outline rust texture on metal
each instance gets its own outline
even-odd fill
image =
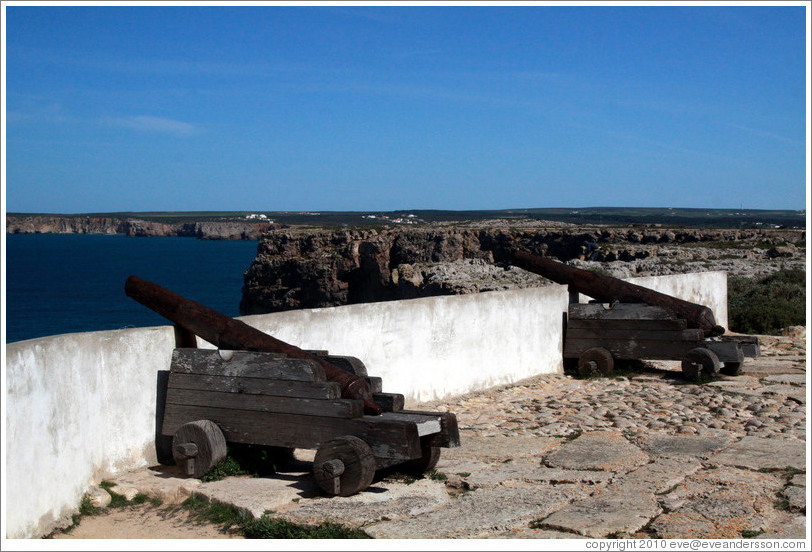
[[[560,262],[521,251],[516,251],[511,264],[540,275],[562,285],[567,285],[571,291],[576,291],[601,302],[643,303],[668,309],[678,317],[685,319],[689,327],[701,329],[706,337],[721,335],[725,332],[725,328],[717,324],[711,308],[690,302],[609,276],[566,265]]]
[[[341,387],[342,397],[364,401],[364,413],[376,415],[381,413],[380,407],[374,402],[372,394],[366,379],[349,373],[321,358],[271,336],[241,321],[232,318],[200,303],[190,300],[155,283],[144,280],[136,276],[130,276],[125,283],[125,292],[130,297],[173,322],[221,349],[281,353],[293,358],[306,359],[319,364],[324,368],[327,379],[339,383]]]

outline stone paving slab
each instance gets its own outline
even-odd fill
[[[579,535],[574,533],[547,529],[540,529],[523,527],[493,534],[490,538],[499,539],[545,539],[568,540],[577,539],[579,540],[587,538],[583,535]]]
[[[558,510],[541,522],[545,527],[573,532],[586,536],[599,538],[620,533],[631,534],[641,529],[655,516],[661,511],[655,498],[650,492],[622,491],[595,492],[592,496],[571,503]]]
[[[490,436],[470,435],[463,431],[461,435],[461,447],[442,449],[440,459],[453,460],[473,458],[486,461],[496,461],[511,460],[524,457],[536,457],[540,459],[543,455],[559,446],[564,439],[554,437],[520,436],[508,436],[500,435]]]
[[[448,505],[452,501],[444,485],[427,479],[408,484],[387,482],[373,484],[366,492],[347,497],[333,497],[310,501],[298,507],[290,507],[289,511],[283,512],[285,518],[295,522],[313,524],[328,519],[339,520],[343,523],[355,526],[360,526],[385,520],[398,520],[404,518],[422,517],[428,513]]]
[[[555,451],[544,457],[544,461],[547,466],[556,468],[615,471],[625,471],[648,462],[648,457],[644,452],[624,438],[620,432],[614,431],[600,431],[582,434],[572,441],[563,444]]]
[[[768,395],[772,394],[777,395],[782,395],[787,396],[801,403],[806,403],[806,389],[802,387],[791,385],[775,384],[777,385],[770,385],[766,386],[762,389],[762,393]]]
[[[643,436],[640,440],[641,447],[650,454],[659,456],[700,457],[705,457],[723,448],[732,442],[731,438],[726,435],[697,436],[693,435],[674,435],[663,432],[657,432]]]
[[[381,522],[367,526],[363,529],[374,538],[482,538],[497,532],[503,532],[514,528],[525,527],[534,519],[543,517],[573,499],[587,494],[583,487],[576,485],[547,486],[535,485],[527,487],[500,487],[489,489],[481,489],[462,494],[445,508],[415,518]]]
[[[775,499],[785,482],[780,474],[754,472],[731,467],[722,467],[714,470],[705,470],[689,477],[673,491],[661,497],[660,501],[666,512],[652,521],[649,527],[663,538],[742,538],[744,532],[759,532],[770,528],[770,520],[778,514],[774,506]]]
[[[796,385],[802,386],[806,385],[806,374],[780,374],[776,375],[772,375],[764,378],[763,381],[766,383],[774,383]]]
[[[778,517],[773,521],[772,526],[762,533],[753,537],[757,539],[806,539],[806,516],[788,515]]]
[[[258,478],[246,476],[230,477],[219,481],[204,483],[196,489],[197,493],[219,502],[229,504],[239,504],[241,508],[248,510],[255,517],[261,517],[265,511],[277,511],[287,508],[296,501],[300,500],[304,497],[311,497],[317,494],[317,487],[313,478],[308,474],[298,474],[294,476],[287,474],[281,474],[273,477]]]
[[[708,459],[712,464],[738,466],[755,470],[792,468],[805,471],[806,463],[805,455],[806,445],[805,441],[775,438],[771,439],[749,436],[713,455]]]
[[[165,504],[173,504],[181,502],[187,499],[201,486],[202,482],[198,479],[189,478],[181,474],[180,469],[175,466],[155,466],[147,469],[121,473],[114,478],[117,484],[124,487],[132,487],[138,489],[141,493],[158,498]]]
[[[767,358],[761,357],[753,359],[746,359],[746,361],[742,366],[742,372],[746,375],[751,375],[756,377],[760,377],[781,374],[804,374],[805,372],[803,365],[804,360],[796,358],[787,358],[779,359],[772,357]]]
[[[806,513],[806,488],[798,486],[789,486],[782,491],[782,495],[787,501],[790,511]]]
[[[687,477],[697,472],[701,467],[700,461],[692,458],[660,458],[650,463],[618,477],[610,483],[607,489],[622,492],[627,492],[657,494],[666,492],[679,484]]]

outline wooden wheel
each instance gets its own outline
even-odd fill
[[[741,362],[724,362],[721,369],[721,373],[728,376],[736,376],[741,374]]]
[[[612,372],[614,365],[613,357],[609,351],[600,347],[596,347],[585,350],[580,356],[578,360],[578,372],[580,376],[587,377],[607,375]]]
[[[682,370],[685,377],[689,380],[696,381],[704,377],[716,377],[721,369],[721,363],[715,353],[709,349],[700,347],[689,350],[684,356],[682,362]]]
[[[434,468],[437,464],[441,455],[441,447],[431,446],[425,437],[421,441],[421,450],[422,454],[420,458],[409,460],[403,464],[403,469],[408,472],[415,474],[422,474]]]
[[[360,438],[352,436],[342,436],[322,444],[317,451],[313,463],[314,476],[320,488],[330,495],[349,496],[365,489],[371,484],[375,474],[375,459],[369,445]]]
[[[209,420],[197,420],[183,425],[178,429],[173,438],[172,449],[174,459],[185,474],[199,479],[214,466],[226,458],[227,451],[226,442],[222,432],[216,424]]]

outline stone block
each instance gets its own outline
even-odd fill
[[[672,435],[664,433],[647,435],[640,443],[644,450],[650,454],[660,456],[675,456],[682,457],[686,456],[699,457],[704,457],[723,448],[731,443],[731,438],[724,436]]]
[[[790,511],[797,512],[805,512],[806,508],[806,491],[805,487],[793,486],[789,486],[782,492],[782,496],[786,499],[790,509]]]
[[[638,468],[619,477],[610,484],[608,489],[615,489],[620,492],[638,492],[654,494],[664,493],[678,485],[688,476],[698,471],[701,467],[700,461],[692,458],[662,458]]]
[[[565,506],[540,522],[543,527],[577,533],[588,537],[601,538],[616,534],[630,534],[639,530],[661,511],[654,496],[647,492],[617,492],[608,490],[603,492],[599,491],[589,498],[579,500]]]
[[[112,499],[111,495],[105,490],[101,488],[92,488],[87,494],[92,505],[97,508],[106,508],[110,503]]]
[[[444,483],[428,479],[422,479],[410,484],[385,481],[374,482],[366,491],[347,497],[336,497],[314,500],[303,499],[294,504],[289,501],[286,508],[277,511],[287,519],[298,523],[317,524],[327,519],[337,523],[354,526],[370,523],[426,516],[438,509],[447,506],[451,500]]]
[[[547,466],[556,468],[621,472],[627,471],[648,462],[649,458],[644,452],[624,438],[621,433],[612,431],[598,431],[583,434],[574,440],[563,444],[559,449],[549,454],[544,458],[544,462]]]
[[[448,538],[479,538],[521,527],[527,527],[530,522],[543,517],[572,500],[587,495],[578,486],[562,485],[535,485],[521,488],[503,487],[477,490],[463,494],[443,508],[422,515],[417,519],[413,518],[379,522],[363,528],[373,538],[405,539]]]
[[[132,501],[139,493],[138,489],[128,486],[115,485],[109,489],[110,492],[117,494],[123,497],[128,501]]]
[[[806,374],[777,374],[766,377],[763,381],[767,383],[794,385],[802,386],[806,384]]]
[[[804,471],[806,466],[805,455],[806,445],[804,441],[780,438],[765,438],[748,436],[709,457],[708,461],[717,465],[726,465],[747,468],[754,470],[794,468]]]
[[[689,477],[671,492],[660,499],[668,511],[660,515],[650,523],[649,528],[663,538],[742,538],[742,532],[765,530],[777,513],[773,504],[776,494],[784,486],[783,479],[777,474],[756,472],[729,467],[700,471]]]

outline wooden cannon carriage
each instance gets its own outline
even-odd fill
[[[172,438],[172,455],[186,475],[200,477],[225,458],[227,442],[295,449],[316,449],[312,472],[320,488],[328,494],[347,496],[366,489],[373,480],[376,470],[394,466],[417,474],[432,469],[440,458],[440,447],[459,447],[459,436],[455,414],[404,410],[404,395],[382,392],[382,379],[368,376],[362,362],[355,357],[331,356],[324,351],[310,352],[370,382],[373,398],[383,411],[382,415],[365,415],[362,400],[341,398],[340,384],[328,380],[319,363],[275,353],[177,348],[173,353],[161,433]]]
[[[696,380],[703,376],[714,378],[717,374],[737,375],[745,357],[757,357],[759,353],[758,338],[751,336],[721,336],[705,337],[701,329],[688,328],[686,319],[678,318],[668,309],[639,303],[574,303],[569,305],[566,324],[563,354],[565,366],[569,367],[577,359],[577,372],[583,376],[609,374],[613,369],[615,359],[626,360],[679,360],[686,379]]]
[[[581,269],[518,250],[513,257],[512,264],[568,286],[572,299],[567,311],[563,355],[566,369],[577,359],[577,369],[580,375],[606,374],[612,371],[615,359],[630,360],[680,360],[686,378],[696,380],[705,377],[715,378],[720,372],[727,375],[738,374],[744,358],[759,356],[759,346],[757,337],[724,335],[725,328],[717,324],[711,308],[693,303],[606,275]],[[594,298],[592,303],[582,304],[577,301],[578,293]]]
[[[424,472],[436,466],[442,447],[459,447],[459,434],[455,414],[404,410],[404,395],[382,392],[382,379],[368,376],[362,361],[354,357],[329,355],[326,351],[306,351],[279,340],[248,325],[146,280],[130,275],[125,284],[126,294],[175,323],[179,343],[190,346],[176,348],[173,353],[160,434],[172,438],[172,456],[187,475],[200,477],[227,456],[227,442],[291,449],[316,449],[312,472],[321,489],[330,494],[347,496],[368,488],[378,469],[400,465],[410,471]],[[196,349],[196,335],[219,349]]]

